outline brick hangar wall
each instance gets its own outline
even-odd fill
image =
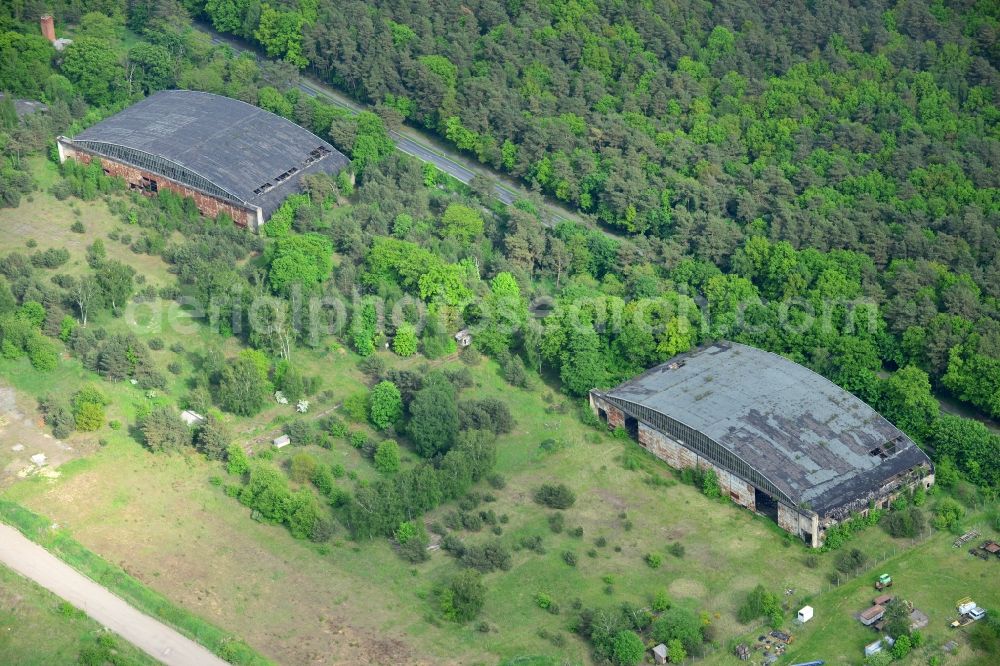
[[[751,484],[723,469],[662,433],[640,422],[638,432],[640,445],[676,469],[695,468],[701,471],[712,469],[718,478],[723,495],[729,497],[734,503],[755,511],[755,497],[754,488]]]
[[[123,178],[131,187],[143,189],[143,178],[157,182],[157,189],[167,189],[183,197],[190,197],[194,200],[200,212],[207,217],[214,218],[223,212],[228,213],[237,226],[254,228],[256,220],[256,211],[252,212],[175,182],[162,175],[148,172],[103,156],[97,156],[106,172],[111,176]],[[89,164],[94,156],[87,152],[62,144],[62,150],[65,157],[74,159],[84,164]]]

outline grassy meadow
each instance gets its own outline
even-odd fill
[[[156,662],[120,638],[103,630],[101,626],[48,591],[7,568],[0,566],[0,661],[12,658],[8,663],[15,663],[21,666],[41,666],[76,663],[82,649],[95,649],[101,636],[111,637],[114,642],[114,656],[118,659],[115,663],[131,666],[152,665]]]

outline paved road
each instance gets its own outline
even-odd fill
[[[434,140],[407,126],[398,131],[390,130],[389,134],[400,151],[434,165],[439,169],[467,185],[477,175],[485,176],[494,181],[494,196],[507,206],[527,196],[528,192],[508,176],[496,172],[480,164],[475,164],[437,146]],[[351,112],[356,113],[367,108],[347,96],[315,79],[304,76],[297,85],[302,92],[313,97],[317,96]],[[571,219],[592,226],[592,224],[569,211],[547,201],[544,205],[543,225],[550,226],[560,221]],[[227,45],[236,52],[250,52],[259,60],[260,56],[253,50],[235,39],[219,34],[204,24],[196,24],[198,29],[210,35],[213,43]]]
[[[158,621],[140,612],[124,601],[57,558],[12,527],[0,523],[0,562],[62,598],[154,658],[169,666],[223,666],[227,664],[205,648]]]

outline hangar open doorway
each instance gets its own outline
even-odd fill
[[[769,495],[758,488],[755,488],[755,506],[757,512],[769,517],[776,523],[778,522],[778,502]]]

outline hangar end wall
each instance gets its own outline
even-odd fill
[[[742,478],[716,465],[711,461],[642,421],[637,422],[637,441],[644,448],[675,469],[713,470],[717,476],[722,494],[735,503],[752,511],[757,511],[755,486]],[[812,512],[803,513],[777,500],[777,523],[783,529],[803,539],[814,548],[821,544],[818,517]],[[606,421],[609,428],[626,427],[626,415],[617,407],[591,392],[590,403],[593,411]]]

